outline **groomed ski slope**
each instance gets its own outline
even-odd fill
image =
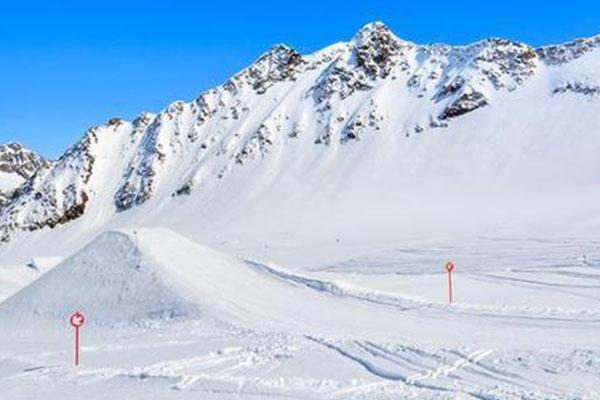
[[[444,273],[422,268],[420,273],[383,273],[381,263],[393,261],[394,255],[380,253],[377,259],[366,257],[308,272],[239,259],[213,251],[173,231],[149,228],[105,232],[84,248],[0,304],[1,335],[5,338],[0,345],[0,388],[14,398],[28,398],[43,389],[67,398],[97,397],[96,389],[118,397],[143,398],[160,392],[160,398],[388,398],[392,396],[428,398],[590,398],[600,385],[598,357],[600,322],[599,302],[600,274],[594,253],[569,265],[539,265],[536,272],[492,265],[482,271],[488,248],[479,243],[478,262],[471,264],[467,256],[455,278],[456,304],[446,305]],[[66,318],[77,308],[89,318],[84,330],[83,366],[75,371],[71,366],[72,333]],[[547,261],[531,242],[521,242],[520,249],[527,248],[531,264]],[[511,258],[522,265],[518,246]],[[555,246],[567,253],[568,241]]]

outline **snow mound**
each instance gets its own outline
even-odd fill
[[[118,231],[110,231],[102,234],[85,247],[43,276],[8,299],[0,305],[0,319],[25,322],[34,319],[53,321],[65,321],[72,312],[79,309],[86,315],[89,321],[104,324],[132,321],[139,319],[153,318],[168,319],[179,316],[189,316],[194,314],[197,310],[182,292],[178,282],[170,278],[162,266],[144,255],[136,242],[136,234]]]
[[[0,320],[33,326],[32,322],[46,322],[64,325],[71,313],[80,309],[90,322],[107,326],[153,320],[191,319],[207,316],[224,321],[254,326],[270,321],[288,326],[299,322],[314,326],[320,325],[329,317],[318,311],[323,307],[339,308],[329,293],[314,285],[305,285],[285,279],[261,265],[218,253],[167,229],[141,229],[129,231],[107,231],[53,269],[0,304]]]
[[[64,328],[70,314],[81,309],[88,322],[107,327],[133,323],[138,324],[150,321],[189,320],[205,318],[245,327],[263,329],[268,326],[293,332],[301,327],[307,332],[313,333],[342,331],[360,334],[365,330],[370,331],[394,332],[401,318],[394,310],[379,309],[369,302],[349,296],[332,283],[305,278],[284,271],[219,253],[198,244],[171,230],[146,228],[133,231],[109,231],[102,234],[78,252],[0,304],[0,321],[9,326],[27,327],[47,324]]]
[[[133,231],[109,231],[102,234],[85,247],[0,304],[0,337],[9,330],[22,335],[59,332],[69,328],[68,316],[78,309],[86,315],[86,328],[89,333],[107,334],[106,329],[161,325],[174,322],[197,326],[199,321],[256,332],[275,332],[287,335],[306,335],[314,338],[333,337],[343,340],[414,340],[427,331],[425,342],[451,346],[457,344],[457,338],[471,345],[484,346],[506,346],[506,337],[518,337],[520,346],[536,346],[542,331],[548,333],[547,345],[563,346],[566,342],[597,346],[598,319],[590,314],[532,312],[522,308],[490,307],[476,305],[448,307],[425,300],[405,297],[402,290],[383,290],[376,287],[365,287],[352,282],[327,280],[332,277],[312,273],[309,277],[274,265],[264,265],[221,254],[170,230],[145,228]],[[415,283],[416,290],[425,292],[436,285],[430,276],[421,284]],[[444,290],[444,280],[440,278],[440,290]],[[440,329],[441,318],[444,322],[444,329]]]

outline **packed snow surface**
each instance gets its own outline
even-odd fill
[[[226,256],[167,229],[143,229],[106,232],[0,304],[1,334],[5,339],[0,345],[0,388],[12,398],[28,398],[42,392],[73,399],[101,388],[117,397],[204,398],[387,398],[391,397],[438,398],[458,396],[500,398],[590,398],[600,386],[600,296],[600,252],[598,243],[566,239],[545,241],[520,239],[481,238],[467,248],[447,242],[434,247],[394,249],[308,270],[299,270]],[[67,321],[73,310],[81,310],[89,320],[83,329],[82,368],[71,367],[72,331]],[[455,254],[460,262],[454,277],[455,303],[446,304],[446,278],[440,266],[446,254]]]

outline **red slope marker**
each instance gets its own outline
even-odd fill
[[[83,314],[78,310],[73,314],[72,314],[69,320],[70,324],[75,328],[75,366],[79,366],[79,331],[80,327],[84,324],[85,318]]]
[[[453,298],[452,297],[452,281],[451,277],[452,271],[453,271],[455,266],[453,262],[448,261],[445,265],[445,270],[447,271],[448,275],[448,295],[449,303],[452,303]]]

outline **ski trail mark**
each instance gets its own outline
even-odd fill
[[[447,376],[453,372],[457,371],[466,367],[471,364],[476,364],[494,351],[492,350],[479,349],[470,354],[465,359],[460,359],[449,365],[442,366],[435,369],[428,370],[427,372],[423,373],[414,374],[407,377],[406,382],[413,385],[420,381],[428,379],[435,379],[441,377]]]

